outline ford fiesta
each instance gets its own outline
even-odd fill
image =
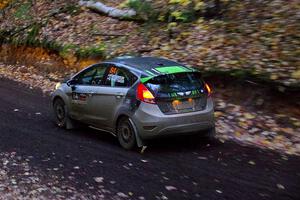
[[[201,73],[197,70],[173,61],[165,59],[152,57],[120,57],[101,63],[92,65],[81,71],[63,83],[56,86],[56,90],[52,95],[52,99],[56,122],[58,126],[68,129],[75,127],[77,123],[84,123],[94,128],[106,131],[116,135],[121,146],[126,149],[133,149],[136,145],[142,147],[148,139],[166,136],[196,134],[201,136],[210,138],[214,137],[215,133],[213,102],[211,96],[211,88],[202,80]]]

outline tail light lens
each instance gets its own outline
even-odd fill
[[[140,83],[137,88],[137,99],[144,102],[153,104],[157,103],[155,101],[155,97],[153,95],[146,87],[146,86],[141,83]]]
[[[210,86],[206,83],[205,84],[205,89],[207,90],[209,98],[212,94],[212,90]]]

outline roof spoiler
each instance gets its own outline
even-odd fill
[[[196,69],[191,67],[183,66],[163,66],[165,67],[160,66],[158,67],[150,69],[152,70],[147,70],[145,71],[147,75],[146,76],[141,78],[141,82],[144,83],[153,78],[159,76],[169,74],[183,73],[192,72],[200,72]]]

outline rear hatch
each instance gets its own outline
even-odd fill
[[[144,83],[146,87],[150,90],[155,97],[156,102],[160,109],[163,113],[168,115],[172,114],[185,113],[199,111],[204,110],[206,106],[207,102],[207,92],[205,89],[205,84],[203,81],[199,72],[186,72],[182,73],[178,73],[156,76]]]

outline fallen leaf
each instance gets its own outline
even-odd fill
[[[140,153],[143,154],[145,151],[147,147],[148,146],[143,146]]]
[[[223,115],[223,113],[219,111],[215,111],[217,112],[214,112],[214,116],[217,118]]]
[[[128,198],[128,195],[125,194],[121,192],[119,192],[116,194],[120,197],[124,198]]]
[[[100,183],[102,183],[104,179],[103,177],[96,177],[94,178],[95,182]]]
[[[246,119],[254,119],[255,117],[255,116],[249,113],[245,113],[244,116]]]
[[[252,165],[255,165],[256,163],[254,161],[250,160],[248,163]]]
[[[281,184],[277,184],[278,189],[284,190],[286,188]]]
[[[177,190],[177,188],[173,186],[165,186],[166,190],[171,191]]]

